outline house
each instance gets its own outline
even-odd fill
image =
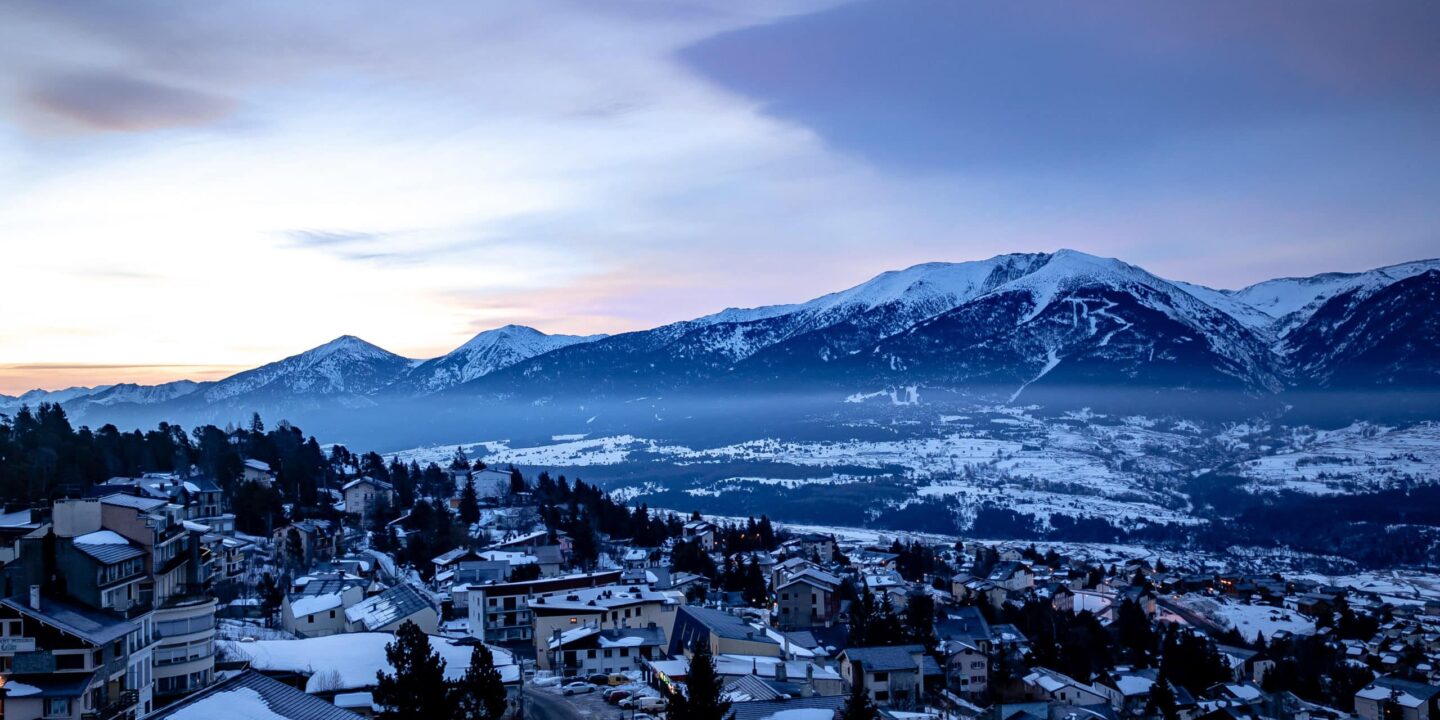
[[[1153,669],[1133,669],[1127,668],[1116,668],[1100,677],[1093,686],[1109,696],[1112,708],[1119,714],[1137,716],[1142,714],[1149,700],[1154,684],[1157,680],[1157,671]]]
[[[992,640],[992,629],[978,608],[972,606],[952,610],[936,625],[936,635],[940,640],[939,648],[945,659],[945,672],[949,688],[964,698],[974,698],[983,695],[988,690]]]
[[[394,487],[388,482],[368,477],[360,477],[346,483],[341,489],[346,513],[358,516],[363,520],[369,517],[378,504],[394,506]]]
[[[275,482],[275,474],[268,463],[254,458],[243,461],[241,480],[245,482],[253,482],[269,488]]]
[[[316,519],[305,519],[275,530],[272,539],[275,544],[277,558],[303,568],[336,556],[340,529],[339,525],[328,520]]]
[[[1083,683],[1061,673],[1038,666],[1021,679],[1026,700],[1053,702],[1071,706],[1111,705],[1110,696],[1103,690],[1091,684]]]
[[[815,533],[803,533],[785,544],[785,548],[791,556],[821,562],[830,562],[835,553],[836,545],[834,536]]]
[[[752,678],[761,681],[777,693],[800,697],[805,695],[838,696],[843,695],[843,681],[837,670],[806,659],[786,659],[775,657],[736,655],[725,654],[715,658],[716,672],[723,685],[727,686],[742,678]]]
[[[1017,561],[998,562],[987,576],[987,581],[1010,592],[1017,592],[1034,587],[1034,572],[1028,565]]]
[[[344,612],[348,632],[395,632],[404,622],[413,622],[427,634],[433,635],[438,632],[439,616],[435,608],[425,596],[409,584],[401,584],[346,608]]]
[[[669,654],[676,656],[688,653],[696,643],[708,644],[713,657],[723,654],[781,657],[782,653],[780,642],[763,628],[750,624],[740,617],[721,610],[691,606],[678,608],[670,638]]]
[[[715,525],[703,520],[693,520],[684,524],[682,531],[683,537],[688,541],[699,541],[700,547],[708,552],[714,550],[716,531]]]
[[[640,669],[643,661],[663,658],[667,642],[663,628],[656,627],[612,628],[604,629],[589,624],[562,632],[558,637],[549,640],[546,654],[551,658],[550,665],[563,676],[603,673],[608,674]]]
[[[317,697],[251,670],[246,670],[147,717],[146,720],[188,720],[192,718],[228,718],[232,717],[263,718],[270,720],[357,720],[360,716]]]
[[[489,642],[532,641],[537,635],[530,603],[534,598],[615,583],[619,580],[620,570],[612,570],[517,582],[491,582],[459,584],[452,587],[452,596],[459,607],[463,595],[471,635]]]
[[[140,696],[142,684],[150,695],[144,676],[151,642],[141,624],[115,614],[63,599],[43,597],[38,585],[31,587],[28,597],[0,599],[0,623],[7,639],[0,647],[6,669],[4,673],[4,718],[45,718],[78,719],[111,710],[117,713],[145,711]],[[143,652],[143,659],[131,654],[132,647]],[[138,670],[135,676],[128,675],[132,668]]]
[[[841,582],[840,578],[817,569],[809,568],[792,576],[784,583],[774,589],[779,626],[788,629],[830,624],[839,612],[837,590]]]
[[[1256,683],[1261,683],[1264,677],[1275,665],[1274,661],[1260,656],[1259,652],[1250,649],[1224,645],[1218,645],[1217,649],[1230,667],[1234,682],[1250,681]]]
[[[929,687],[936,686],[943,674],[937,663],[925,653],[923,645],[904,645],[887,647],[847,648],[840,653],[840,673],[847,690],[859,684],[877,706],[904,709],[918,706]]]
[[[283,600],[281,608],[281,624],[285,630],[299,637],[319,637],[347,632],[348,622],[345,611],[363,600],[366,583],[359,578],[335,573],[301,577],[295,581],[296,589]]]
[[[676,591],[659,591],[636,585],[608,585],[557,592],[533,597],[528,602],[537,654],[542,669],[551,659],[546,652],[550,638],[578,626],[589,625],[604,629],[656,627],[669,634],[675,625],[677,609],[686,601],[683,594]]]
[[[1364,720],[1429,720],[1433,717],[1440,717],[1436,702],[1440,700],[1440,687],[1383,675],[1356,692],[1354,698],[1356,714]]]

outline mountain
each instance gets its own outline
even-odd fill
[[[987,388],[1001,399],[1014,398],[1021,389],[1036,381],[1197,389],[1220,387],[1258,393],[1273,393],[1283,386],[1265,336],[1176,285],[1121,261],[1065,250],[1050,254],[1004,255],[978,262],[926,264],[883,274],[856,287],[802,304],[737,310],[613,338],[536,357],[462,387],[466,391],[510,394],[621,393],[687,390],[715,386],[737,394],[756,387],[828,386],[851,391],[898,385]]]
[[[1301,386],[1331,389],[1380,388],[1413,389],[1440,388],[1440,315],[1434,310],[1440,306],[1440,269],[1430,269],[1376,289],[1367,283],[1357,284],[1331,296],[1312,311],[1307,319],[1286,336],[1279,349],[1290,361]]]
[[[59,403],[63,404],[70,401],[106,391],[113,386],[106,385],[91,387],[76,386],[53,391],[40,389],[31,390],[16,396],[0,395],[0,412],[7,413],[12,413],[23,406],[29,406],[33,407],[41,403]]]
[[[415,365],[415,361],[400,356],[353,336],[346,335],[302,353],[228,377],[182,399],[210,404],[224,403],[232,405],[256,398],[279,400],[289,397],[364,397],[383,389],[402,377]]]
[[[551,335],[514,325],[483,332],[446,355],[422,361],[408,359],[351,336],[216,382],[102,386],[0,398],[0,413],[43,401],[60,402],[84,422],[151,426],[161,418],[178,422],[243,420],[253,410],[331,431],[361,427],[375,434],[396,432],[396,418],[413,434],[507,420],[516,427],[565,427],[568,434],[602,416],[627,428],[660,422],[668,415],[745,425],[752,412],[767,418],[831,412],[847,398],[888,394],[897,404],[917,399],[1039,404],[1058,409],[1140,401],[1166,412],[1218,403],[1221,396],[1278,409],[1308,397],[1309,406],[1342,415],[1348,411],[1323,396],[1328,390],[1369,393],[1437,386],[1436,289],[1440,260],[1419,261],[1367,271],[1270,280],[1235,291],[1164,279],[1120,260],[1062,249],[1053,253],[1008,254],[971,262],[929,263],[880,274],[861,284],[802,303],[729,309],[706,316],[608,337]],[[1423,417],[1440,416],[1427,393],[1408,402]]]
[[[1276,392],[1283,386],[1265,339],[1245,325],[1175,285],[1134,266],[1116,260],[1061,250],[1026,274],[1001,285],[902,334],[880,342],[851,361],[891,384],[922,384],[952,387],[975,385],[1013,389],[1006,399],[1012,401],[1037,385],[1199,390],[1219,389],[1266,393]]]
[[[1310,277],[1282,278],[1265,281],[1234,291],[1214,291],[1236,301],[1248,311],[1258,311],[1271,319],[1270,328],[1274,335],[1281,338],[1303,324],[1323,306],[1337,296],[1345,295],[1357,301],[1404,279],[1432,270],[1440,269],[1440,259],[1428,259],[1389,266],[1358,273],[1326,273]]]
[[[873,341],[907,329],[918,322],[959,305],[1000,284],[1029,272],[1048,256],[1033,254],[1000,256],[983,261],[960,263],[931,263],[882,274],[858,286],[804,303],[745,309],[730,308],[719,313],[643,331],[627,333],[541,355],[462,386],[463,392],[524,392],[537,388],[549,393],[642,393],[681,388],[731,377],[734,366],[773,346],[831,328],[844,328],[820,354],[844,354]]]
[[[469,341],[447,354],[418,364],[389,389],[393,391],[422,394],[437,392],[475,379],[535,356],[561,348],[602,339],[605,335],[578,336],[570,335],[548,335],[533,328],[513,324],[479,333]]]

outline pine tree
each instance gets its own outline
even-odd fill
[[[511,494],[517,494],[526,492],[527,486],[523,476],[518,469],[512,466],[510,469],[509,488]]]
[[[1152,687],[1145,711],[1146,717],[1158,717],[1164,720],[1178,720],[1178,714],[1176,696],[1166,675],[1162,670]]]
[[[707,642],[697,642],[694,647],[687,672],[686,691],[682,693],[670,690],[667,686],[664,692],[669,704],[667,720],[728,720],[733,716],[730,711],[731,703],[723,698],[723,689]]]
[[[469,667],[453,689],[456,720],[499,720],[507,708],[507,694],[499,673],[495,667],[492,652],[482,644],[476,644],[472,650]]]
[[[467,479],[462,491],[458,510],[460,519],[467,527],[477,522],[480,517],[480,511],[477,492],[474,477],[472,476]]]
[[[864,674],[862,666],[858,663],[854,663],[852,673],[855,680],[852,684],[851,692],[840,712],[836,720],[878,720],[879,714],[877,709],[870,699],[863,682]]]
[[[419,718],[447,719],[454,716],[455,709],[451,702],[450,686],[445,677],[445,661],[434,651],[426,634],[413,622],[407,621],[396,632],[395,641],[386,645],[386,659],[394,671],[393,675],[378,670],[374,699],[375,703],[383,708],[379,717],[396,720]]]
[[[765,605],[768,600],[768,588],[762,572],[755,557],[752,555],[745,571],[742,591],[744,600],[752,606],[759,607]]]

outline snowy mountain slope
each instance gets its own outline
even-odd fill
[[[919,382],[949,386],[979,385],[1013,388],[1010,401],[1035,384],[1199,389],[1220,388],[1269,393],[1282,387],[1264,339],[1239,322],[1170,283],[1124,262],[1061,250],[1040,268],[878,345],[854,361],[893,383]]]
[[[186,397],[209,403],[225,402],[260,393],[271,395],[368,395],[388,386],[408,371],[415,362],[355,337],[347,335],[297,355],[228,377]]]
[[[1281,346],[1300,384],[1328,388],[1434,388],[1440,385],[1440,312],[1440,269],[1432,269],[1371,292],[1368,286],[1356,287],[1331,297],[1285,338]]]
[[[483,376],[526,359],[561,348],[602,339],[605,335],[580,336],[568,335],[548,335],[533,328],[513,324],[479,333],[469,341],[447,354],[418,364],[389,389],[393,391],[420,393],[437,392]]]
[[[733,366],[778,343],[828,328],[845,328],[836,335],[849,340],[838,344],[851,346],[901,332],[917,322],[940,313],[1044,263],[1048,255],[1003,255],[988,260],[962,263],[932,263],[884,273],[860,285],[804,303],[748,309],[729,309],[720,313],[644,331],[628,333],[538,357],[475,382],[466,391],[522,391],[527,387],[543,386],[550,391],[569,389],[603,392],[675,387],[724,377]]]
[[[31,390],[16,396],[0,395],[0,412],[7,413],[12,413],[24,406],[34,407],[42,403],[58,403],[63,404],[69,401],[101,393],[113,387],[109,384],[91,387],[76,386],[53,391],[40,389]]]
[[[1440,269],[1440,259],[1427,259],[1378,268],[1360,273],[1327,273],[1310,277],[1282,278],[1265,281],[1234,291],[1214,291],[1228,296],[1249,307],[1264,313],[1274,319],[1273,329],[1277,337],[1283,337],[1302,324],[1330,299],[1342,294],[1355,293],[1358,300],[1394,283],[1430,270]]]

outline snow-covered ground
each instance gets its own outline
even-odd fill
[[[1254,492],[1290,490],[1312,494],[1340,494],[1387,489],[1406,484],[1433,484],[1440,481],[1440,424],[1428,422],[1402,429],[1360,424],[1333,431],[1320,431],[1296,439],[1298,446],[1279,453],[1248,461],[1238,467],[1239,472],[1250,479],[1249,488]]]
[[[1281,631],[1303,634],[1313,633],[1315,629],[1314,622],[1300,613],[1283,608],[1266,605],[1251,605],[1220,598],[1213,598],[1197,595],[1185,595],[1173,601],[1226,627],[1235,628],[1248,640],[1252,641],[1262,632],[1267,639]]]
[[[1391,570],[1335,576],[1311,574],[1300,577],[1334,586],[1350,588],[1357,591],[1375,593],[1385,601],[1394,604],[1423,604],[1427,602],[1440,602],[1440,575],[1406,570]]]

